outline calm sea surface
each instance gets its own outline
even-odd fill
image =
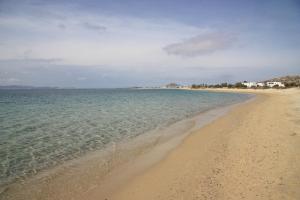
[[[201,91],[169,90],[148,90],[126,89],[58,89],[36,90],[0,90],[0,185],[28,177],[44,169],[50,168],[84,155],[89,152],[102,149],[114,142],[118,142],[130,139],[154,129],[165,127],[180,120],[193,116],[202,111],[243,101],[250,96],[243,94],[213,93]]]

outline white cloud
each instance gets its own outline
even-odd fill
[[[167,53],[172,55],[189,56],[193,57],[194,56],[199,56],[205,54],[212,53],[216,51],[228,48],[232,45],[236,38],[232,35],[220,33],[206,33],[204,34],[198,35],[194,37],[190,38],[178,43],[174,43],[166,46],[164,49]]]
[[[295,65],[299,64],[298,52],[281,52],[280,48],[267,49],[260,45],[256,38],[246,38],[247,32],[237,32],[240,40],[235,39],[235,34],[228,34],[221,31],[214,31],[216,27],[210,28],[209,23],[199,27],[161,18],[157,19],[142,18],[114,15],[106,15],[102,13],[79,11],[72,8],[55,6],[51,7],[43,5],[38,7],[20,9],[17,14],[6,12],[0,16],[0,60],[18,60],[17,64],[23,68],[35,64],[34,60],[43,62],[36,64],[36,68],[41,68],[49,63],[71,66],[67,70],[77,65],[84,70],[100,66],[109,70],[127,70],[135,72],[157,72],[163,74],[176,73],[180,75],[187,72],[191,66],[195,68],[203,66],[209,69],[227,69],[231,67],[249,66],[253,68],[263,66],[276,66]],[[251,43],[257,44],[257,47],[248,48]],[[0,63],[0,73],[2,65],[6,67],[7,63]],[[243,43],[244,47],[239,47],[239,43]],[[261,40],[266,38],[261,36]],[[59,60],[50,58],[60,58]]]
[[[2,27],[9,32],[13,30],[13,34],[6,34],[6,41],[7,45],[0,46],[0,59],[21,59],[28,58],[32,59],[47,58],[61,58],[63,64],[89,65],[101,65],[110,67],[112,66],[136,68],[145,68],[152,66],[160,67],[161,65],[173,63],[163,51],[162,47],[180,38],[187,37],[203,32],[207,31],[207,28],[200,28],[179,23],[169,20],[162,19],[158,20],[152,19],[143,19],[131,17],[108,16],[97,14],[86,13],[82,12],[75,16],[71,11],[55,9],[55,14],[62,17],[53,17],[49,14],[43,17],[21,16],[16,16],[8,15],[0,18],[0,28]],[[15,35],[15,30],[23,34]]]

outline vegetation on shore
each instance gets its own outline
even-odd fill
[[[283,88],[300,87],[300,75],[296,75],[294,76],[286,76],[277,78],[269,79],[271,80],[261,81],[265,83],[268,82],[272,82],[274,81],[281,82],[286,86]],[[208,88],[236,88],[240,89],[247,88],[247,86],[243,84],[241,83],[243,82],[238,82],[234,84],[228,83],[224,82],[226,83],[214,84],[194,84],[190,87],[193,89]],[[266,85],[262,87],[261,86],[253,87],[251,88],[259,88],[264,89],[271,88]],[[281,87],[275,86],[272,88],[279,88]]]
[[[300,87],[300,75],[296,75],[292,76],[287,76],[276,78],[271,79],[266,81],[267,82],[275,81],[282,82],[285,86],[286,87]]]
[[[214,84],[202,84],[196,85],[198,84],[194,84],[190,87],[193,89],[204,88],[248,88],[240,82],[233,84],[228,83]]]

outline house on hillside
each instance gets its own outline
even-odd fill
[[[273,87],[276,86],[281,87],[285,87],[285,85],[281,82],[274,81],[272,82],[268,82],[265,84],[269,87]]]
[[[265,83],[263,82],[258,82],[257,85],[257,87],[264,87],[265,85]]]
[[[246,86],[247,88],[256,87],[257,87],[257,83],[255,82],[249,82],[246,81],[242,82],[242,85]]]

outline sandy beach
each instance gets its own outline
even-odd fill
[[[224,90],[220,91],[233,92],[248,92],[258,94],[256,99],[248,103],[236,107],[227,114],[188,136],[180,145],[161,161],[142,173],[134,177],[114,191],[112,195],[98,198],[119,200],[152,199],[237,199],[300,199],[300,115],[300,89],[276,90]]]
[[[267,0],[261,1],[217,0],[0,0],[0,200],[241,200],[300,200],[300,13],[300,0]]]
[[[117,167],[103,179],[100,172],[103,161],[98,155],[93,156],[80,164],[65,168],[49,176],[31,180],[26,183],[13,186],[5,190],[0,199],[47,199],[56,200],[61,199],[112,200],[134,200],[203,199],[300,199],[300,93],[300,89],[273,90],[229,89],[209,89],[213,92],[227,92],[252,93],[257,95],[254,99],[231,107],[221,116],[199,128],[195,128],[191,132],[172,142],[159,145],[147,153],[143,153],[135,159]],[[179,124],[175,132],[183,132],[183,126]]]

